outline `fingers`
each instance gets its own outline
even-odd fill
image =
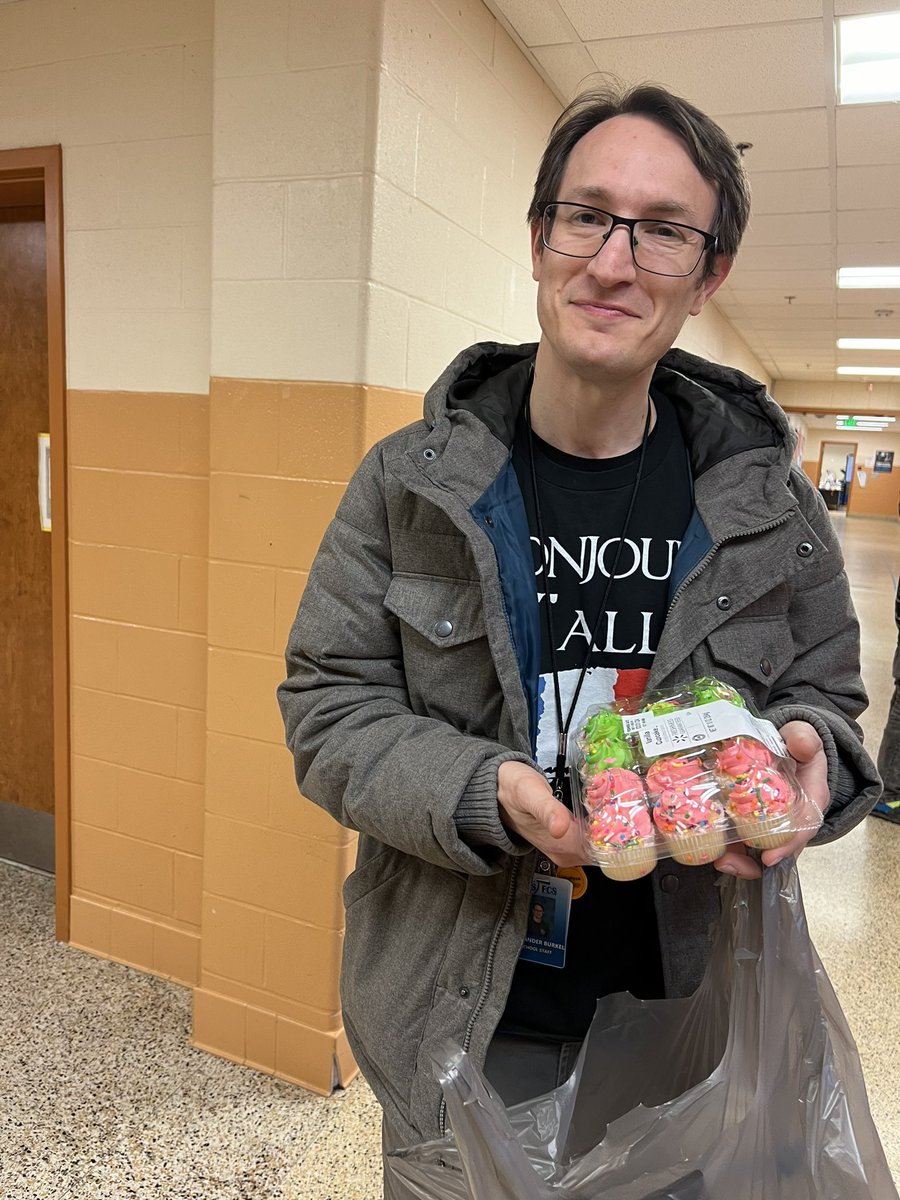
[[[815,728],[807,722],[797,720],[788,722],[780,729],[781,735],[792,757],[799,763],[806,763],[811,761],[823,748],[822,740]]]
[[[741,843],[737,843],[730,846],[721,857],[714,862],[714,867],[721,872],[746,879],[755,879],[761,877],[762,871],[756,860],[749,856],[746,846]]]

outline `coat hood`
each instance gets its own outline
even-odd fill
[[[794,448],[794,434],[783,412],[767,393],[764,385],[736,369],[721,366],[679,349],[670,350],[658,363],[651,386],[661,391],[672,401],[691,451],[692,470],[695,480],[713,465],[745,450],[769,447],[784,457],[786,474]],[[515,426],[529,385],[537,344],[508,345],[489,342],[469,346],[452,361],[425,395],[424,418],[431,427],[461,411],[474,413],[507,448],[513,444]]]

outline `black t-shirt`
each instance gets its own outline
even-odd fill
[[[545,606],[550,601],[564,719],[568,712],[624,524],[641,451],[610,459],[584,459],[563,453],[533,435],[533,446],[545,546],[540,550],[526,427],[520,420],[512,457],[526,506],[533,550],[541,621],[541,678],[539,683],[537,760],[548,775],[554,768],[558,735]],[[653,392],[657,420],[648,440],[640,486],[570,730],[576,733],[589,707],[641,694],[664,623],[672,564],[691,513],[692,501],[686,448],[670,402]],[[597,868],[587,866],[588,886],[583,896],[572,902],[564,968],[519,961],[500,1029],[563,1040],[583,1039],[592,1018],[597,997],[625,989],[644,999],[663,995],[663,980],[651,877],[629,882],[611,881]]]

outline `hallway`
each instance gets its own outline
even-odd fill
[[[362,1080],[327,1100],[194,1049],[188,1045],[190,997],[185,988],[52,942],[53,888],[50,877],[0,863],[0,970],[4,1043],[0,1064],[0,1195],[11,1200],[316,1200],[379,1200],[379,1111]],[[869,818],[845,840],[803,855],[800,867],[813,937],[859,1044],[872,1110],[896,1178],[900,1179],[900,940],[896,915],[900,872],[900,826]],[[862,668],[872,704],[862,721],[871,753],[876,754],[891,687],[890,665],[894,647],[893,602],[900,562],[898,522],[831,514],[845,553],[862,630]]]

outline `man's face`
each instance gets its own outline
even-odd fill
[[[556,379],[571,375],[597,384],[629,382],[648,372],[673,343],[689,314],[696,316],[727,274],[730,264],[720,256],[716,261],[716,274],[702,281],[705,259],[688,278],[666,277],[639,270],[632,259],[627,227],[616,227],[599,253],[589,260],[561,256],[541,246],[539,225],[532,228],[533,277],[538,281],[538,317],[543,332],[542,354],[549,355]],[[646,118],[624,114],[596,126],[575,145],[569,157],[556,200],[585,203],[625,217],[663,217],[707,231],[712,229],[717,199],[716,187],[701,176],[678,137]]]
[[[533,919],[536,923],[541,921],[543,917],[543,908],[540,904],[536,904],[533,906],[532,913]]]

